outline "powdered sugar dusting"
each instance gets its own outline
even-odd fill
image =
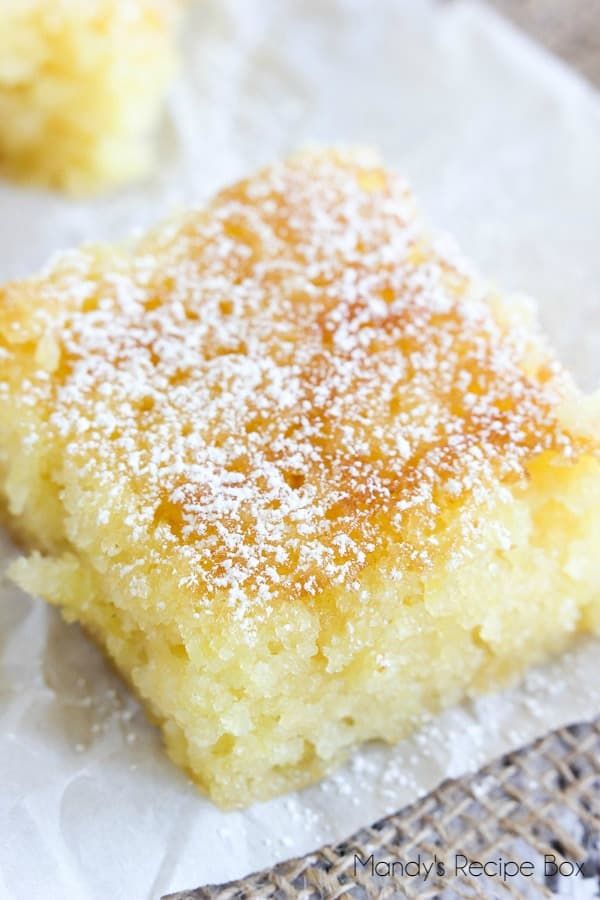
[[[203,603],[219,592],[242,614],[281,598],[314,596],[331,584],[358,590],[358,576],[374,553],[393,546],[396,568],[427,566],[439,549],[438,529],[444,509],[470,498],[483,502],[492,482],[508,483],[522,476],[526,459],[549,448],[571,453],[572,443],[551,411],[562,376],[524,329],[493,313],[492,299],[447,244],[428,240],[416,218],[411,195],[402,179],[357,156],[324,153],[300,156],[220,193],[207,212],[194,211],[143,239],[128,253],[87,250],[62,256],[35,287],[36,326],[47,368],[37,368],[22,389],[29,402],[50,402],[50,425],[66,447],[67,465],[81,468],[81,477],[109,490],[133,543],[150,545],[157,561],[176,560],[181,583]],[[101,511],[97,525],[110,531],[110,515]],[[144,584],[131,580],[132,588],[143,597]]]

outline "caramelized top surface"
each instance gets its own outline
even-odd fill
[[[218,590],[235,606],[314,594],[332,583],[352,587],[372,552],[393,546],[397,567],[427,565],[435,553],[444,520],[470,496],[483,501],[493,481],[508,483],[522,476],[526,460],[548,448],[569,455],[577,442],[558,423],[554,410],[563,377],[536,342],[471,275],[455,255],[423,234],[406,183],[369,160],[325,153],[302,156],[272,167],[218,195],[210,206],[167,224],[125,252],[96,248],[63,255],[41,278],[8,285],[0,301],[0,376],[10,379],[23,407],[42,409],[48,423],[27,426],[22,448],[40,441],[64,448],[64,466],[78,469],[83,486],[108,490],[115,507],[97,512],[98,528],[109,528],[117,514],[140,558],[177,559],[187,585],[205,599]]]

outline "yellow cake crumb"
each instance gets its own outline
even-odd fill
[[[429,236],[419,220],[404,180],[360,155],[322,152],[294,157],[223,191],[203,210],[193,210],[124,248],[92,247],[63,254],[38,277],[11,283],[0,292],[0,484],[13,527],[31,552],[11,567],[18,584],[60,607],[67,620],[79,620],[106,650],[161,726],[169,753],[222,806],[240,806],[311,782],[336,765],[361,741],[397,741],[428,712],[503,683],[600,624],[600,464],[596,406],[581,396],[536,332],[530,308],[489,288],[447,244]]]
[[[175,32],[181,0],[3,0],[1,14],[0,41],[0,173],[26,181],[81,194],[113,186],[149,171],[154,153],[152,137],[175,66]]]

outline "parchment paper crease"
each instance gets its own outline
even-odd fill
[[[173,95],[163,130],[161,173],[150,182],[95,203],[78,203],[5,185],[0,186],[0,280],[33,269],[56,249],[89,239],[114,238],[202,198],[226,180],[310,141],[373,144],[410,178],[430,222],[455,234],[466,253],[503,286],[528,291],[540,299],[542,318],[562,357],[589,389],[600,381],[600,99],[593,89],[480,6],[465,2],[439,5],[422,0],[205,0],[197,3],[185,35],[185,72]],[[343,771],[310,790],[238,813],[223,814],[202,798],[163,754],[158,737],[122,684],[76,627],[66,627],[55,612],[0,583],[0,897],[33,900],[140,900],[204,883],[224,881],[333,840],[409,802],[448,775],[456,775],[559,724],[600,713],[599,641],[585,641],[566,657],[530,675],[522,687],[448,712],[395,749],[372,747],[358,753]],[[6,540],[0,551],[8,559],[13,551]]]

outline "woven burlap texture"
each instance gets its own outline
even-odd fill
[[[600,86],[600,0],[491,0],[492,5],[501,13],[507,16],[550,50],[561,56],[595,84]]]
[[[587,887],[585,897],[600,896],[600,719],[555,730],[527,747],[504,756],[473,775],[446,782],[417,803],[362,830],[340,844],[327,846],[302,858],[296,858],[228,884],[201,888],[171,895],[171,900],[244,900],[250,898],[313,900],[320,898],[403,898],[546,897]],[[529,876],[518,875],[454,873],[456,862],[463,863],[463,855],[472,861],[510,861],[531,863]],[[445,863],[445,874],[413,875],[398,872],[399,864],[420,860],[424,864],[436,859]],[[562,875],[554,872],[555,865],[562,865]]]

